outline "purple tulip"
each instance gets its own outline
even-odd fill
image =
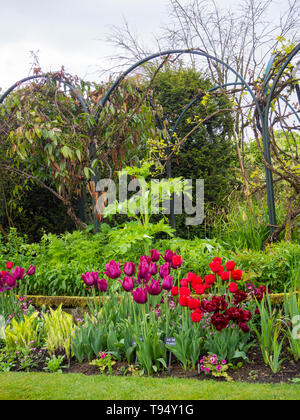
[[[156,275],[158,271],[158,267],[156,263],[152,262],[153,263],[150,263],[149,267],[149,271],[152,276],[155,276]]]
[[[145,288],[138,288],[134,291],[132,291],[132,295],[135,302],[139,304],[143,304],[147,302],[147,289]]]
[[[20,280],[24,278],[25,274],[25,272],[24,268],[18,267],[18,266],[14,268],[16,269],[12,269],[12,275],[16,280]]]
[[[145,284],[149,282],[152,276],[150,272],[147,272],[142,278],[139,271],[138,273],[137,280],[137,284]]]
[[[169,275],[165,277],[164,278],[162,282],[162,288],[165,290],[170,291],[172,289],[173,285],[173,276],[169,276]]]
[[[147,260],[143,260],[139,265],[138,270],[138,275],[139,279],[145,279],[147,275],[149,272],[149,266],[148,262],[145,261]]]
[[[171,263],[172,261],[172,256],[174,255],[173,251],[169,250],[166,250],[165,252],[164,259],[166,262]]]
[[[163,278],[169,275],[170,273],[170,267],[169,263],[165,262],[167,263],[165,263],[159,267],[159,274],[161,278]]]
[[[28,269],[26,274],[30,276],[34,274],[35,274],[36,268],[35,266],[30,265],[29,269]]]
[[[141,263],[145,262],[149,265],[151,261],[151,257],[147,255],[144,255],[140,257],[140,263]]]
[[[99,279],[98,272],[88,272],[86,273],[81,275],[82,279],[86,285],[90,287],[95,285]]]
[[[154,262],[158,262],[160,258],[160,253],[155,249],[154,249],[150,251],[151,257],[151,261]]]
[[[120,277],[121,273],[120,264],[120,262],[116,263],[116,262],[112,260],[107,264],[105,265],[106,269],[107,270],[103,273],[108,277],[111,279],[115,279],[119,277]]]
[[[3,276],[3,280],[4,284],[5,284],[10,288],[16,287],[17,285],[16,278],[12,276],[9,272],[5,272]]]
[[[154,280],[154,278],[149,286],[148,285],[146,286],[147,290],[150,295],[159,295],[161,293],[162,289],[160,285],[159,280]]]
[[[134,286],[134,280],[136,280],[132,277],[124,277],[124,278],[123,282],[121,282],[123,289],[127,292],[129,292],[133,290]]]
[[[124,266],[124,270],[123,270],[125,275],[128,276],[132,276],[134,274],[135,270],[135,266],[137,265],[132,262],[125,263],[127,262],[125,262]]]
[[[107,290],[108,284],[107,280],[105,279],[98,279],[96,283],[96,285],[99,291],[101,292],[105,292]]]

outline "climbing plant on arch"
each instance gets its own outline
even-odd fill
[[[280,57],[276,56],[272,57],[267,67],[264,79],[250,84],[228,64],[219,59],[200,50],[180,49],[169,50],[150,55],[139,61],[123,72],[107,90],[99,90],[97,99],[92,107],[81,92],[79,86],[74,86],[74,80],[67,79],[62,73],[35,75],[24,79],[15,84],[1,96],[0,101],[3,105],[1,113],[2,125],[7,122],[15,104],[9,103],[9,97],[14,90],[18,88],[24,83],[40,78],[62,84],[69,91],[77,106],[81,107],[82,112],[78,112],[80,122],[72,128],[76,133],[76,129],[83,121],[84,129],[79,143],[84,144],[84,140],[88,146],[85,151],[78,149],[75,157],[72,153],[72,148],[65,145],[64,149],[60,151],[72,164],[72,158],[76,160],[77,175],[68,194],[64,196],[55,191],[66,204],[71,215],[79,226],[85,227],[73,212],[70,203],[72,195],[76,189],[90,178],[89,188],[95,203],[101,193],[95,190],[97,178],[97,153],[99,146],[95,140],[97,131],[103,122],[108,120],[112,126],[118,114],[111,108],[113,94],[127,81],[130,74],[148,62],[162,58],[166,62],[170,56],[181,56],[187,54],[198,56],[225,66],[232,73],[234,81],[223,85],[218,85],[210,89],[210,93],[220,90],[229,95],[231,91],[227,88],[239,88],[249,95],[251,101],[253,126],[259,146],[259,137],[262,137],[262,154],[265,167],[266,187],[269,213],[270,237],[271,241],[276,238],[285,225],[286,221],[277,226],[274,195],[273,178],[274,173],[292,185],[295,193],[293,197],[296,203],[299,198],[299,175],[296,164],[293,168],[282,165],[275,167],[272,163],[271,147],[275,151],[272,130],[274,126],[270,126],[270,116],[276,112],[276,108],[281,100],[285,105],[286,109],[299,120],[299,115],[294,106],[290,104],[283,90],[296,91],[297,99],[299,105],[299,93],[298,80],[291,62],[298,53],[300,48],[300,43],[288,53]],[[141,104],[147,95],[142,93],[139,101],[126,101],[126,111],[129,106],[140,115],[140,124],[134,126],[134,130],[147,127],[142,123],[145,118],[141,111]],[[178,119],[168,132],[168,136],[171,141],[180,122],[187,111],[198,101],[204,98],[204,92],[193,99],[183,110]],[[299,202],[288,214],[288,220],[296,218],[300,211]],[[17,168],[7,165],[5,161],[0,161],[0,169],[15,172],[21,171]],[[167,159],[167,174],[171,177],[170,159]],[[37,180],[33,175],[23,173],[24,176]],[[102,218],[100,214],[96,215],[95,223]],[[49,137],[58,135],[52,129],[52,134],[48,133]],[[300,125],[295,125],[290,130],[298,130]],[[112,152],[113,148],[107,148],[106,153]],[[31,137],[26,132],[20,135]],[[128,123],[126,128],[130,131],[131,127]],[[281,111],[281,120],[285,117]],[[44,183],[40,178],[37,182]],[[147,110],[149,116],[152,110]],[[41,137],[36,132],[37,138]],[[50,160],[50,165],[55,165]],[[64,168],[59,168],[62,173]],[[125,102],[126,93],[123,98]],[[172,219],[174,224],[174,214]]]

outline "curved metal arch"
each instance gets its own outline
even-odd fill
[[[279,99],[280,99],[286,103],[286,104],[290,109],[298,120],[300,123],[300,117],[299,112],[297,112],[294,108],[283,96],[279,95]]]
[[[70,88],[77,97],[86,113],[93,116],[94,120],[91,129],[93,131],[97,125],[101,111],[105,105],[113,91],[117,88],[125,77],[141,65],[156,58],[174,54],[192,54],[205,57],[218,63],[224,66],[234,74],[240,81],[232,84],[244,86],[251,95],[261,121],[263,144],[265,158],[267,163],[271,164],[271,159],[269,147],[270,139],[268,124],[269,113],[272,99],[277,84],[283,72],[292,59],[300,51],[300,44],[298,44],[289,55],[276,77],[267,98],[266,106],[262,109],[254,93],[244,78],[229,65],[220,59],[209,54],[201,50],[191,49],[177,49],[169,50],[153,54],[139,61],[124,71],[108,90],[101,100],[95,112],[91,114],[88,105],[82,96],[78,92],[74,86],[67,81],[59,78],[55,75],[50,73],[39,75],[29,76],[19,81],[9,88],[0,98],[0,105],[10,93],[21,84],[27,81],[39,78],[51,78],[61,82],[66,86]],[[272,233],[275,228],[276,222],[272,173],[266,164],[265,166],[268,204],[269,212],[269,219]],[[173,132],[174,133],[180,121],[183,117],[185,113],[201,96],[199,96],[190,102],[182,112],[174,127]],[[267,70],[265,74],[265,82],[268,86],[269,76],[276,56],[273,55],[267,66]],[[207,91],[212,91],[231,84],[225,84],[222,86],[216,86]],[[299,103],[300,99],[299,85],[296,85]],[[287,103],[290,108],[297,115],[295,110]],[[268,92],[266,88],[265,95]]]
[[[300,50],[300,44],[298,44],[292,51],[287,58],[281,67],[273,83],[269,93],[267,97],[267,101],[263,112],[262,127],[262,131],[264,154],[267,163],[271,164],[270,147],[269,121],[269,114],[274,93],[277,85],[284,71],[293,58]],[[265,165],[266,180],[267,190],[267,194],[269,213],[269,217],[271,228],[271,233],[273,233],[275,229],[276,224],[276,219],[274,194],[272,172]],[[273,65],[275,59],[274,57],[272,64]]]
[[[264,112],[264,116],[268,116],[269,111],[274,92],[277,85],[283,73],[287,66],[298,52],[300,51],[300,43],[296,46],[295,46],[291,53],[290,53],[280,69],[273,83],[269,93],[268,98]]]
[[[192,54],[205,57],[218,63],[224,66],[233,73],[250,94],[257,110],[262,126],[265,127],[265,117],[260,105],[254,93],[242,76],[229,65],[222,60],[207,53],[201,50],[189,49],[174,49],[153,54],[139,61],[131,66],[120,75],[100,101],[98,108],[95,113],[95,125],[98,122],[101,111],[112,93],[120,84],[125,77],[141,65],[156,58],[174,54]],[[271,170],[265,165],[267,192],[267,198],[269,213],[269,221],[271,233],[275,230],[276,223],[275,202],[274,197],[273,179]],[[264,128],[262,134],[264,141],[263,140],[264,153],[267,163],[271,165],[271,158],[269,148],[269,138],[266,138],[266,133]]]
[[[172,136],[174,135],[177,128],[182,119],[187,111],[199,100],[205,95],[201,94],[196,97],[188,104],[186,106],[177,119],[173,127],[171,135]],[[212,92],[221,88],[232,86],[242,85],[242,83],[238,82],[231,82],[233,83],[228,83],[214,86],[214,87],[207,90],[207,93]]]
[[[223,65],[235,75],[241,82],[249,92],[257,108],[259,114],[263,119],[262,111],[254,93],[248,84],[240,74],[234,70],[231,66],[220,59],[205,52],[201,50],[191,49],[176,49],[172,50],[169,50],[153,54],[139,61],[130,67],[120,75],[100,101],[99,104],[98,109],[95,114],[96,116],[96,122],[99,113],[103,107],[106,103],[112,93],[120,84],[125,77],[137,68],[143,64],[152,60],[156,58],[174,54],[192,54],[202,56],[217,62],[222,65]]]
[[[8,95],[12,92],[18,87],[22,84],[28,81],[33,80],[40,78],[51,79],[56,80],[63,83],[66,86],[76,95],[82,106],[85,112],[85,113],[90,114],[89,108],[88,105],[84,99],[78,92],[76,88],[70,83],[67,81],[63,79],[61,79],[54,74],[50,73],[44,73],[46,74],[29,76],[20,80],[7,89],[0,98],[0,104],[2,104]]]

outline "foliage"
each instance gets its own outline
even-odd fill
[[[152,119],[152,109],[144,103],[144,97],[139,93],[138,80],[128,79],[111,95],[109,107],[99,108],[99,100],[110,86],[106,84],[99,85],[81,81],[66,74],[63,70],[59,73],[50,74],[15,90],[8,96],[0,108],[0,131],[1,135],[0,154],[0,178],[5,180],[7,172],[12,173],[15,181],[13,192],[6,188],[13,197],[16,205],[19,192],[30,188],[34,182],[45,188],[64,204],[68,214],[77,227],[85,227],[74,211],[74,200],[82,195],[85,186],[93,198],[97,200],[93,177],[99,174],[112,176],[112,171],[120,168],[121,164],[128,163],[138,159],[145,146],[147,137],[155,131]],[[71,85],[74,89],[69,90],[65,87]],[[101,214],[96,215],[101,221]],[[4,195],[1,200],[7,201]],[[128,109],[135,109],[131,113]],[[101,138],[101,142],[96,140]],[[18,207],[22,207],[21,202]]]
[[[5,341],[6,345],[9,350],[14,350],[17,348],[25,348],[36,347],[41,344],[43,337],[38,316],[38,312],[34,312],[30,315],[25,315],[24,320],[19,322],[15,319],[12,319],[11,323],[6,327],[5,336]]]
[[[291,285],[300,285],[299,271],[300,251],[297,243],[283,241],[268,246],[263,250],[257,250],[236,248],[234,244],[214,239],[198,239],[188,240],[177,237],[170,239],[159,239],[160,234],[155,232],[163,230],[163,226],[148,225],[148,230],[139,225],[134,220],[119,227],[111,228],[107,225],[102,225],[102,231],[94,235],[84,232],[76,231],[59,236],[51,234],[44,236],[39,244],[26,244],[25,239],[14,233],[9,241],[0,240],[0,252],[5,255],[6,260],[14,261],[15,265],[22,266],[36,265],[34,280],[24,278],[20,284],[20,294],[36,294],[52,296],[70,295],[86,296],[87,292],[82,286],[81,273],[93,271],[104,271],[106,261],[112,259],[123,263],[129,260],[138,263],[141,247],[145,247],[145,241],[150,248],[156,248],[163,254],[168,248],[182,256],[184,270],[194,272],[204,272],[208,264],[214,256],[223,256],[229,260],[234,260],[244,272],[247,280],[255,280],[269,288],[273,293],[282,292]]]
[[[58,355],[56,358],[56,355],[52,355],[51,358],[47,357],[46,360],[46,365],[44,368],[44,370],[50,373],[62,373],[62,368],[65,366],[61,366],[63,362],[64,358],[64,356]]]
[[[45,345],[51,356],[55,354],[56,351],[64,351],[69,360],[71,357],[71,333],[73,329],[73,320],[72,315],[63,312],[61,306],[54,311],[54,310],[50,308],[50,312],[48,315],[47,313],[43,314],[43,324],[45,332],[46,337],[46,341]]]
[[[110,375],[112,375],[112,367],[115,363],[116,362],[112,360],[112,356],[109,354],[103,352],[99,352],[99,358],[94,360],[91,363],[90,361],[90,365],[99,367],[99,369],[101,373],[108,369]]]
[[[254,343],[249,342],[250,334],[248,333],[246,334],[242,332],[235,326],[235,327],[225,329],[208,337],[205,343],[205,348],[212,354],[216,354],[220,360],[227,360],[231,362],[237,359],[241,358],[248,361],[247,354],[248,351],[253,344]]]
[[[227,371],[229,367],[229,365],[225,359],[222,360],[218,359],[217,355],[206,355],[208,356],[203,356],[200,361],[200,372],[202,372],[206,374],[207,375],[211,375],[214,377],[224,377],[227,381],[231,381],[233,379],[228,375]]]
[[[279,340],[279,335],[282,327],[281,320],[281,313],[277,314],[271,305],[270,299],[268,295],[266,295],[258,306],[260,314],[260,330],[256,329],[257,338],[259,342],[262,354],[265,364],[269,365],[274,373],[278,373],[284,360],[280,358],[284,339]]]
[[[299,326],[298,324],[300,320],[300,297],[296,295],[295,290],[296,289],[290,288],[288,295],[285,291],[284,298],[283,309],[284,313],[284,317],[283,321],[285,325],[285,334],[288,340],[289,344],[289,348],[290,352],[296,361],[300,359],[300,353]]]
[[[223,205],[223,201],[236,185],[236,158],[232,138],[232,125],[233,121],[230,112],[232,105],[229,99],[221,93],[207,93],[214,85],[210,79],[193,68],[184,67],[181,62],[179,65],[167,65],[157,75],[153,84],[153,95],[157,103],[161,105],[161,118],[170,134],[163,149],[153,141],[150,150],[151,156],[164,160],[159,156],[163,151],[165,155],[171,154],[170,163],[173,177],[181,177],[194,180],[201,179],[205,180],[204,198],[207,205]],[[197,97],[199,98],[184,116],[177,128],[172,138],[170,138],[177,119],[186,106]],[[186,229],[182,215],[177,217],[177,231],[180,236],[186,237]],[[190,234],[194,235],[202,233],[203,226],[188,228]],[[159,150],[157,154],[155,147]]]

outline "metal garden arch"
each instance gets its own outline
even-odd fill
[[[142,65],[157,58],[177,54],[177,55],[188,54],[197,55],[216,62],[226,67],[239,81],[222,85],[218,85],[208,90],[208,92],[234,85],[239,85],[245,88],[251,96],[259,117],[262,129],[262,135],[264,156],[267,164],[271,165],[269,124],[269,116],[272,101],[276,87],[284,71],[293,58],[297,55],[300,49],[300,44],[298,44],[287,57],[285,61],[282,65],[268,93],[269,76],[275,57],[273,56],[268,63],[264,80],[265,86],[265,105],[263,109],[259,103],[255,94],[244,78],[229,65],[218,58],[198,49],[173,49],[153,54],[135,63],[120,75],[102,98],[97,109],[94,114],[94,127],[96,127],[102,110],[106,105],[111,95],[114,91],[128,75]],[[0,105],[9,94],[23,83],[32,80],[40,78],[48,78],[59,81],[69,88],[76,95],[82,106],[85,113],[91,114],[88,105],[84,99],[73,85],[63,78],[61,78],[55,74],[45,74],[26,77],[10,87],[0,98]],[[272,171],[265,164],[265,170],[270,229],[272,234],[276,226],[276,217]],[[178,118],[169,134],[172,137],[185,114],[203,95],[200,95],[193,99],[184,109]],[[296,110],[289,104],[288,105],[300,122],[300,118]],[[300,92],[298,84],[297,89],[298,101],[300,105]],[[171,214],[171,222],[174,226],[175,221],[174,214]],[[90,151],[92,156],[95,152],[92,147]],[[279,97],[283,100],[286,101],[284,97]],[[95,130],[92,126],[91,133]],[[168,175],[171,175],[169,167]]]

